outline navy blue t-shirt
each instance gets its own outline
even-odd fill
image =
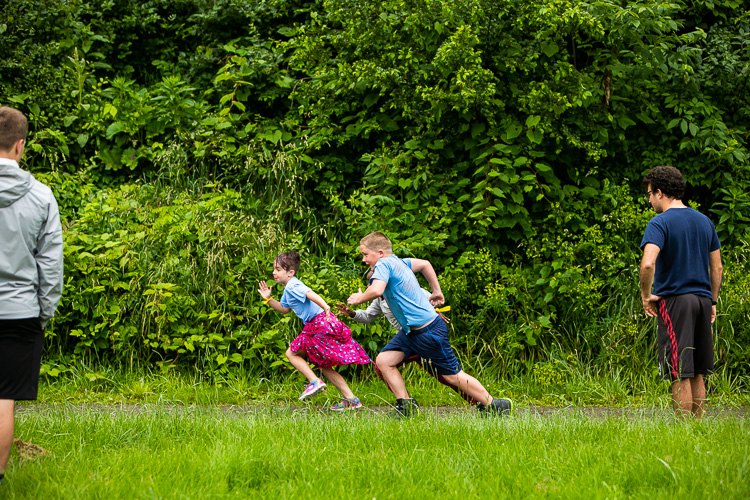
[[[709,270],[709,254],[721,246],[713,223],[704,215],[691,208],[671,208],[649,220],[640,248],[651,242],[661,248],[655,264],[654,288],[653,293],[659,296],[681,295],[689,293],[710,298],[712,297]]]

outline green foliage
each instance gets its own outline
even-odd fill
[[[581,362],[633,373],[648,370],[650,324],[641,315],[637,294],[638,243],[651,212],[633,199],[645,170],[663,163],[679,167],[689,181],[688,198],[714,218],[738,289],[746,261],[740,249],[748,235],[750,104],[750,17],[740,1],[680,2],[437,0],[385,0],[377,3],[348,0],[213,0],[91,1],[8,0],[0,18],[0,104],[16,106],[28,114],[32,126],[24,165],[53,187],[66,222],[66,294],[51,341],[62,357],[141,358],[166,367],[182,363],[215,373],[240,364],[257,371],[287,369],[280,350],[300,328],[295,318],[281,318],[260,306],[254,288],[277,251],[297,248],[304,251],[308,283],[332,301],[343,300],[357,286],[356,243],[367,231],[383,230],[395,241],[397,254],[428,258],[439,270],[452,310],[456,347],[468,363],[492,363],[499,374],[531,373],[535,364],[574,353]],[[732,374],[743,374],[744,299],[733,291],[725,318],[732,330],[722,362]],[[352,329],[372,354],[391,335],[386,323]],[[627,345],[633,334],[642,348]]]
[[[97,193],[79,212],[75,225],[65,232],[66,282],[63,300],[68,306],[56,317],[53,341],[74,356],[93,356],[148,360],[162,365],[173,363],[181,357],[192,364],[199,360],[208,371],[219,369],[227,363],[241,363],[246,359],[259,366],[279,361],[284,343],[278,321],[273,321],[260,332],[254,326],[264,323],[265,310],[254,287],[282,242],[277,228],[240,212],[242,201],[239,194],[216,185],[206,185],[200,193],[193,194],[156,191],[147,186],[124,185],[119,188]]]
[[[715,350],[717,367],[726,369],[729,373],[738,374],[748,374],[746,361],[750,355],[750,329],[747,322],[750,317],[750,277],[747,272],[748,256],[747,242],[742,242],[742,246],[733,251],[723,252],[724,266],[724,279],[719,304],[717,308],[717,319],[715,325]]]

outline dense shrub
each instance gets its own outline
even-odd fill
[[[502,372],[569,366],[571,358],[609,370],[648,371],[653,324],[641,316],[637,285],[638,243],[651,211],[639,200],[640,178],[652,165],[671,164],[681,168],[690,183],[687,197],[715,221],[727,256],[726,308],[717,322],[720,364],[735,373],[747,375],[744,280],[748,264],[742,249],[749,230],[750,18],[739,0],[704,2],[435,1],[269,0],[128,0],[90,1],[8,0],[0,17],[0,103],[19,107],[30,116],[31,131],[25,165],[54,187],[66,224],[67,287],[50,342],[60,358],[139,359],[168,366],[184,363],[213,371],[241,362],[258,371],[278,369],[282,347],[300,326],[259,306],[255,289],[276,251],[298,248],[305,252],[305,278],[332,301],[343,300],[361,281],[355,243],[369,230],[385,230],[396,243],[397,253],[431,259],[440,273],[452,308],[454,336],[461,355]],[[372,352],[391,334],[386,323],[353,329]]]

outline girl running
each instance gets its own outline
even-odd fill
[[[344,399],[330,408],[334,411],[352,410],[363,407],[360,401],[352,392],[344,379],[332,366],[351,364],[368,364],[372,362],[360,345],[352,339],[349,327],[342,323],[331,311],[327,303],[317,294],[295,277],[300,266],[299,252],[293,251],[280,254],[275,258],[273,274],[274,281],[285,286],[280,302],[271,298],[271,290],[263,280],[259,284],[259,292],[264,299],[266,304],[282,314],[286,314],[292,311],[305,323],[303,330],[291,343],[286,352],[287,357],[292,365],[307,378],[309,382],[298,400],[303,400],[313,396],[326,388],[326,384],[316,376],[304,356],[312,363],[321,369],[323,374],[339,391]]]

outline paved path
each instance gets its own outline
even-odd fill
[[[330,413],[327,407],[318,405],[271,405],[267,404],[251,405],[186,405],[164,404],[54,404],[32,403],[16,406],[16,414],[66,411],[79,412],[147,414],[157,412],[173,412],[180,413],[189,412],[214,411],[219,410],[226,414],[264,414],[279,415],[321,413]],[[564,415],[591,418],[655,418],[671,416],[671,410],[667,408],[649,407],[618,407],[580,406],[554,407],[530,405],[516,407],[515,416],[544,417],[551,417]],[[706,418],[750,418],[750,407],[724,407],[708,407],[705,414]],[[477,411],[467,405],[455,406],[421,407],[424,415],[447,416],[473,415]],[[392,406],[369,406],[357,411],[363,415],[378,415],[392,411]]]

